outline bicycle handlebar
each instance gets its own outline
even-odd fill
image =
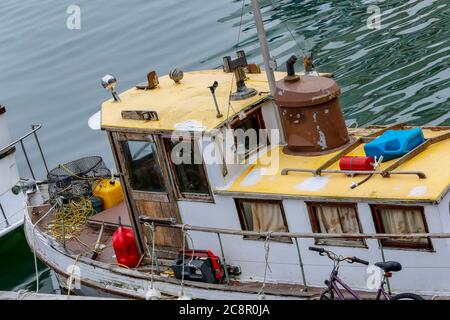
[[[365,260],[360,259],[356,257],[351,257],[351,260],[354,262],[366,265],[369,265],[369,262]]]
[[[313,246],[309,247],[309,250],[321,253],[324,253],[326,250],[322,248],[316,247],[311,247]]]
[[[326,253],[328,257],[332,260],[339,261],[343,261],[345,260],[350,263],[354,263],[354,262],[366,265],[369,265],[369,262],[365,260],[360,259],[356,257],[345,257],[339,256],[332,252],[324,249],[325,248],[313,247],[312,246],[308,248],[310,249],[308,250],[317,252],[322,255]]]

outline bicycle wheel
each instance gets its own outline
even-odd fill
[[[391,300],[425,300],[424,298],[416,294],[410,293],[401,293],[397,295],[396,295],[391,298]]]
[[[327,290],[323,292],[320,295],[319,300],[334,300],[334,292],[331,290]]]

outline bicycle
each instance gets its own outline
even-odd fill
[[[343,257],[345,256],[335,254],[334,252],[317,247],[309,247],[309,250],[317,252],[322,256],[326,255],[330,259],[334,262],[334,265],[329,279],[325,281],[326,289],[322,291],[318,299],[321,300],[345,300],[345,299],[342,289],[339,288],[338,284],[343,288],[356,300],[362,300],[362,298],[339,278],[338,274],[340,263],[344,261],[350,263],[358,263],[366,265],[369,265],[369,262],[355,257]],[[382,297],[387,300],[424,300],[424,298],[414,293],[401,293],[393,296],[387,292],[386,293],[385,286],[388,278],[392,277],[392,272],[400,271],[402,267],[400,263],[395,261],[389,261],[385,262],[378,262],[374,264],[385,272],[378,288],[375,300],[381,300]]]

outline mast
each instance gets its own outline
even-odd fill
[[[266,35],[262,18],[261,11],[258,0],[251,0],[255,22],[260,44],[260,47],[262,52],[265,68],[271,94],[273,98],[275,94],[275,80],[274,71],[271,66],[270,59],[270,55],[267,42]],[[276,121],[280,130],[280,144],[285,144],[286,140],[280,113],[278,108],[276,108],[275,117],[276,117]]]
[[[274,72],[270,64],[270,55],[267,43],[266,34],[264,28],[261,12],[258,0],[251,0],[255,22],[260,44],[260,46],[262,53],[266,72],[271,94],[273,96],[275,92],[275,81]]]

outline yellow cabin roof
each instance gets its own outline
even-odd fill
[[[398,167],[395,171],[423,171],[426,175],[426,179],[420,179],[415,175],[393,175],[388,178],[384,178],[379,175],[375,175],[368,181],[354,189],[350,188],[352,181],[358,182],[368,175],[358,175],[354,177],[348,177],[344,174],[324,173],[320,176],[314,176],[310,173],[291,172],[287,175],[281,175],[281,169],[286,168],[316,169],[337,153],[319,156],[295,156],[283,154],[281,146],[275,147],[267,153],[259,158],[257,162],[251,165],[229,186],[216,192],[220,194],[237,194],[243,197],[244,193],[262,196],[298,197],[298,198],[326,200],[335,199],[342,200],[347,199],[351,200],[360,199],[371,201],[387,200],[407,202],[439,202],[449,189],[450,179],[450,138],[443,141],[433,144],[415,157]],[[279,165],[276,171],[272,174],[268,171],[267,166],[260,163],[266,163],[271,151],[279,155]],[[429,129],[423,129],[424,135],[428,138],[445,133],[445,131],[433,131]],[[349,155],[364,155],[363,144],[356,149],[349,153]],[[367,135],[370,130],[359,129],[358,134]],[[396,159],[381,164],[381,169],[386,167]],[[340,169],[337,162],[328,169]]]
[[[178,85],[166,75],[159,79],[159,88],[151,90],[130,89],[120,94],[121,102],[114,102],[112,98],[102,104],[101,113],[101,125],[103,129],[124,128],[144,131],[149,130],[165,131],[184,130],[194,127],[203,131],[208,131],[217,127],[227,119],[229,95],[231,86],[233,91],[237,90],[235,82],[231,85],[232,73],[226,73],[221,70],[202,70],[204,71],[185,72],[184,77]],[[229,113],[229,118],[242,110],[265,98],[269,89],[265,72],[258,74],[247,74],[249,80],[245,81],[247,86],[255,89],[263,94],[239,101],[232,101]],[[128,120],[122,119],[121,114],[123,110],[152,110],[158,112],[159,121]],[[208,86],[212,85],[215,80],[219,85],[216,91],[216,96],[220,110],[223,115],[220,119],[216,117],[216,111],[212,96]],[[280,79],[284,74],[278,71],[275,78]]]

